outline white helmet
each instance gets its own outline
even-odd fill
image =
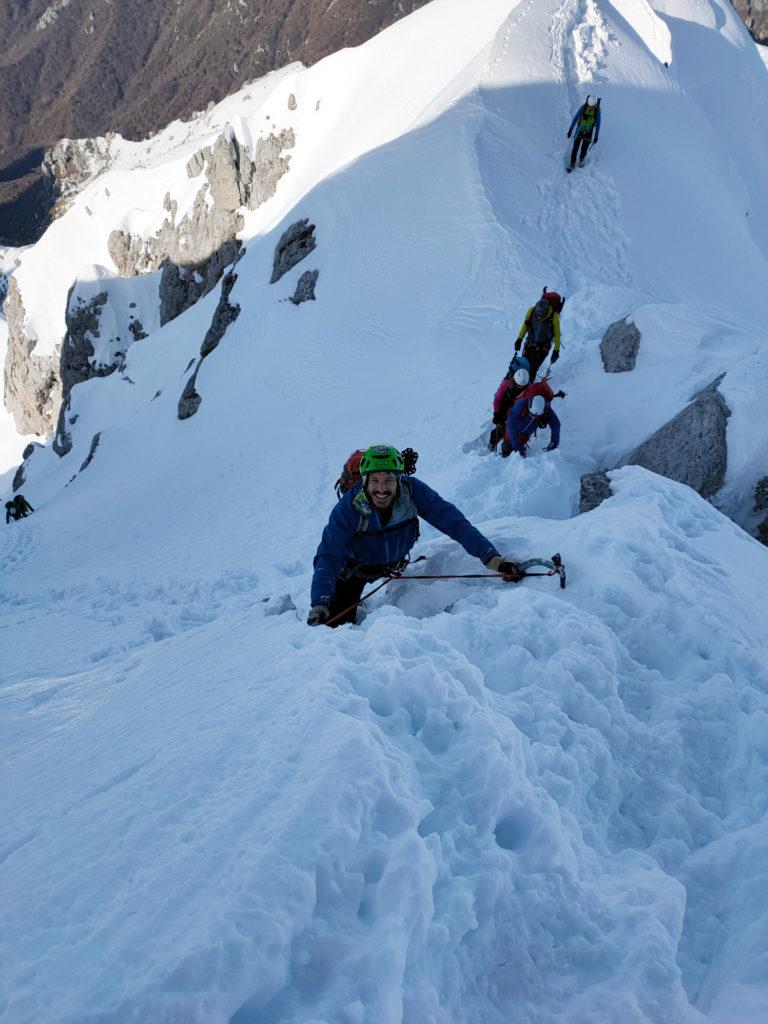
[[[594,108],[597,104],[597,98],[589,94],[586,99],[586,105]]]
[[[531,400],[529,404],[529,411],[532,416],[540,416],[544,414],[546,406],[545,398],[541,395],[535,395]]]
[[[519,368],[514,374],[514,383],[519,387],[525,387],[529,382],[529,372],[524,368]]]

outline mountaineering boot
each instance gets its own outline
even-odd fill
[[[579,162],[579,167],[583,167],[585,162],[582,158]]]

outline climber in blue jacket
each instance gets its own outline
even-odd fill
[[[601,123],[600,104],[600,98],[588,95],[585,102],[578,110],[567,133],[569,140],[576,127],[576,133],[568,169],[569,174],[574,168],[580,146],[579,167],[583,166],[589,145],[597,145]]]
[[[493,544],[476,529],[457,508],[417,478],[404,476],[404,462],[400,451],[388,445],[375,445],[365,451],[360,463],[361,479],[344,493],[332,511],[315,556],[308,625],[355,623],[356,607],[366,583],[403,570],[419,534],[419,516],[457,542],[470,554],[480,559],[487,568],[514,581],[522,578],[517,565],[501,556]]]
[[[560,434],[560,420],[542,395],[538,394],[531,398],[518,400],[510,410],[507,418],[505,434],[501,449],[501,457],[507,457],[515,450],[525,459],[527,452],[527,445],[539,429],[550,427],[550,442],[544,451],[553,451],[559,446]]]

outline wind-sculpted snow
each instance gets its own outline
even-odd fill
[[[471,582],[395,584],[357,629],[309,631],[293,611],[267,617],[254,580],[220,580],[218,600],[203,611],[204,593],[136,586],[134,597],[103,589],[97,603],[115,644],[130,640],[124,653],[69,656],[69,672],[28,678],[24,661],[11,664],[3,717],[13,775],[4,823],[6,1013],[15,1021],[273,1020],[486,1021],[636,1020],[660,1022],[718,1020],[697,995],[721,948],[738,942],[748,920],[757,921],[767,896],[760,869],[730,877],[731,899],[705,881],[733,862],[764,857],[764,797],[768,773],[759,723],[767,720],[768,667],[753,642],[763,629],[759,576],[741,565],[768,567],[768,553],[687,489],[634,469],[615,474],[616,495],[594,513],[547,530],[535,520],[498,522],[494,533],[511,547],[556,545],[570,552],[570,588],[562,592],[547,579],[519,587]],[[765,1010],[768,995],[756,976],[763,935],[752,927],[753,944],[742,944],[719,979]],[[26,620],[48,608],[51,646],[65,651],[56,623],[86,608],[65,592],[24,603]],[[306,608],[305,574],[290,587],[299,609]],[[429,546],[431,570],[445,564],[445,545]],[[131,607],[146,630],[136,633]]]
[[[117,222],[149,238],[171,192],[181,218],[199,187],[185,175],[189,158],[230,124],[246,150],[259,134],[296,127],[290,167],[265,205],[243,213],[243,254],[226,286],[227,334],[200,363],[220,297],[218,288],[126,350],[116,373],[74,385],[66,421],[73,448],[62,458],[38,446],[23,471],[34,514],[0,530],[0,724],[7,767],[0,820],[3,1016],[15,1024],[319,1024],[736,1024],[761,1024],[768,1018],[766,840],[768,674],[765,584],[768,550],[690,489],[633,466],[610,472],[610,493],[595,511],[577,516],[581,475],[618,463],[682,411],[716,377],[728,408],[725,480],[712,501],[751,530],[759,525],[755,486],[765,477],[764,191],[752,187],[768,156],[752,118],[765,94],[728,13],[711,4],[566,3],[437,0],[367,45],[304,71],[294,67],[225,102],[192,127],[173,126],[88,186],[18,269],[30,292],[30,319],[56,337],[53,294],[81,265],[56,260],[63,238],[86,265],[109,266],[106,239]],[[393,581],[369,600],[356,628],[307,628],[312,559],[334,501],[332,485],[349,451],[380,440],[419,450],[418,475],[459,507],[507,558],[564,556],[568,589],[551,579]],[[546,284],[565,292],[562,357],[551,373],[564,430],[559,450],[544,453],[548,432],[531,442],[528,458],[501,459],[487,450],[491,404],[525,311]],[[585,168],[565,177],[565,132],[576,103],[595,87],[603,95],[604,131]],[[681,54],[698,33],[711,33],[711,67],[732,112],[727,153],[716,140],[710,95]],[[424,523],[412,574],[478,573],[481,565]],[[634,370],[605,374],[598,346],[608,325],[629,318],[643,335]],[[304,220],[316,226],[317,248],[272,286],[275,249],[287,229]],[[105,318],[92,355],[106,364],[118,333]],[[319,271],[317,302],[290,302],[307,271]],[[749,92],[744,117],[731,107],[736,82]],[[185,386],[197,412],[178,419]],[[139,282],[119,282],[120,303]],[[709,158],[693,176],[691,154]]]

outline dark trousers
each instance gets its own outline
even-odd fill
[[[360,599],[368,580],[356,577],[347,579],[339,578],[336,583],[336,588],[329,606],[330,615],[331,619],[346,609],[350,609],[345,614],[332,624],[332,628],[348,623],[355,624],[357,619],[357,606],[353,607]]]
[[[549,353],[551,345],[541,346],[535,346],[527,342],[523,350],[523,355],[528,359],[530,367],[529,374],[530,383],[533,384],[540,367]]]
[[[574,168],[577,158],[577,151],[581,145],[581,151],[579,157],[580,162],[584,160],[588,149],[592,139],[592,130],[585,134],[576,134],[571,153],[570,166]]]

